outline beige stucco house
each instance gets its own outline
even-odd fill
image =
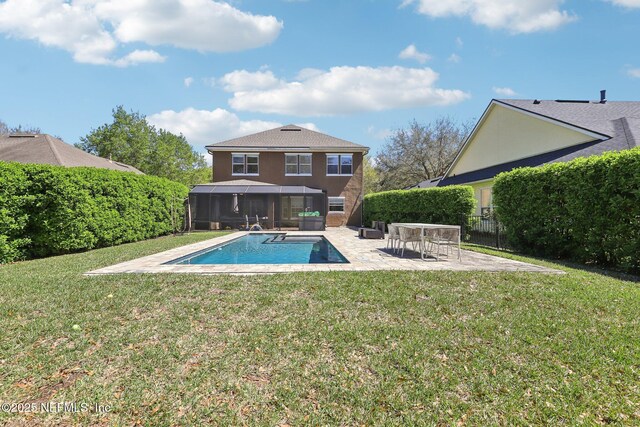
[[[477,214],[489,213],[492,208],[492,189],[494,177],[502,172],[525,166],[537,166],[549,163],[568,161],[577,158],[633,148],[640,144],[640,102],[607,101],[602,91],[600,101],[559,100],[492,100],[443,178],[433,185],[442,186],[466,183],[474,188],[477,201]]]

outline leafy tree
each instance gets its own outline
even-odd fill
[[[380,191],[380,180],[378,172],[375,167],[373,159],[368,155],[364,157],[363,164],[364,195]]]
[[[86,137],[82,137],[76,147],[95,155],[128,164],[135,167],[145,173],[166,178],[188,185],[211,181],[211,169],[207,166],[204,156],[195,151],[182,134],[176,135],[162,129],[157,129],[148,123],[144,115],[137,112],[127,112],[123,106],[118,106],[112,110],[113,122],[92,130]]]
[[[427,125],[420,124],[415,120],[410,123],[408,129],[398,129],[389,139],[376,159],[376,167],[380,180],[380,186],[382,190],[402,189],[425,180],[437,178],[443,175],[455,157],[469,133],[471,128],[471,122],[459,124],[447,117],[443,117]]]

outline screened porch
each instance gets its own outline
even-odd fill
[[[324,230],[328,199],[324,191],[303,186],[282,186],[266,184],[258,185],[223,185],[215,184],[196,185],[189,193],[189,207],[191,228],[197,230],[244,229],[258,223],[264,229],[272,229],[293,228],[307,230]]]

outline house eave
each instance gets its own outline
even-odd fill
[[[324,147],[320,148],[299,146],[295,147],[275,147],[253,146],[217,146],[206,146],[207,151],[211,154],[215,152],[281,152],[285,153],[290,152],[323,152],[321,153],[332,152],[347,153],[360,152],[367,154],[370,148],[366,147]]]

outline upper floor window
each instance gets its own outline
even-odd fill
[[[234,153],[232,156],[232,175],[259,175],[259,155],[257,154]]]
[[[352,154],[327,154],[327,175],[353,175],[353,163]]]
[[[285,154],[285,175],[312,175],[312,154]]]

